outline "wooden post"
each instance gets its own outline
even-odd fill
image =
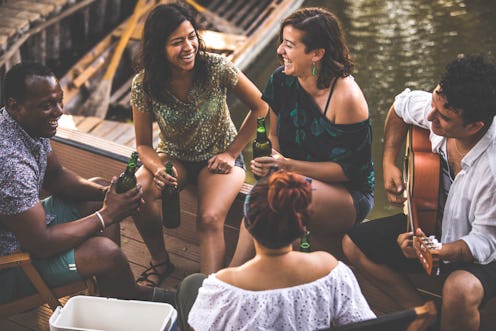
[[[49,67],[53,69],[59,66],[61,62],[60,55],[61,26],[61,22],[57,22],[47,28],[46,49],[46,60]]]
[[[27,41],[21,48],[22,61],[38,62],[46,65],[46,29],[34,35],[30,38]]]

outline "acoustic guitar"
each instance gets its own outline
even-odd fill
[[[406,184],[406,197],[407,231],[414,231],[413,244],[419,260],[426,272],[431,276],[439,274],[439,256],[431,251],[439,248],[441,244],[437,242],[433,235],[435,233],[438,204],[439,185],[440,175],[440,160],[439,155],[431,152],[431,144],[429,140],[429,131],[416,126],[410,126],[407,139],[404,173],[404,177]],[[420,227],[427,236],[419,236],[415,234],[415,230]]]

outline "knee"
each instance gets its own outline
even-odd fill
[[[477,308],[481,303],[484,293],[482,285],[478,279],[470,273],[463,271],[454,271],[445,281],[443,288],[443,306],[447,307],[454,306],[463,306],[469,308]]]
[[[96,240],[96,242],[92,243],[92,248],[94,251],[94,255],[96,259],[106,266],[107,269],[118,269],[124,266],[127,266],[128,262],[127,258],[119,246],[114,242],[108,238],[104,237],[98,237],[99,240]]]
[[[204,211],[206,212],[202,212],[199,216],[198,223],[198,227],[200,231],[219,231],[223,229],[223,222],[224,222],[223,218],[219,214],[214,211]]]

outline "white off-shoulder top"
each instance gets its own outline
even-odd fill
[[[309,283],[287,288],[258,291],[244,290],[221,281],[213,273],[204,281],[188,317],[188,322],[196,331],[205,330],[315,330],[376,317],[375,316],[362,294],[357,281],[350,268],[340,261],[335,268],[326,276]]]

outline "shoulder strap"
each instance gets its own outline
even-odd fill
[[[338,77],[336,77],[333,82],[331,87],[329,95],[327,100],[326,103],[323,115],[326,116],[326,115],[330,101],[332,95],[337,81],[338,79]]]

